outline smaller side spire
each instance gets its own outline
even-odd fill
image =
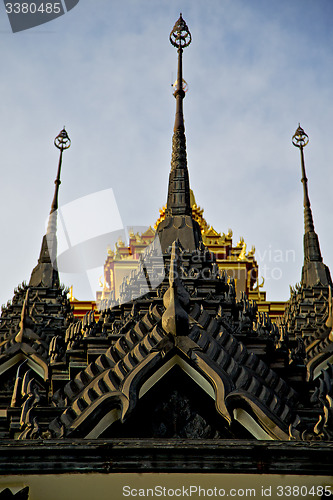
[[[305,286],[312,286],[319,284],[326,286],[331,284],[331,279],[329,270],[326,265],[322,262],[322,257],[318,237],[314,229],[314,224],[308,190],[308,180],[306,176],[304,156],[303,148],[309,143],[309,138],[300,125],[298,127],[292,138],[292,144],[300,149],[301,161],[301,166],[302,176],[301,181],[303,185],[304,225],[304,262],[302,270],[302,284]]]
[[[71,144],[71,141],[64,127],[54,140],[54,144],[60,151],[57,174],[55,181],[55,187],[54,196],[51,205],[46,234],[43,236],[42,244],[37,266],[33,269],[30,280],[29,286],[44,286],[53,288],[59,286],[59,278],[56,259],[57,253],[57,239],[56,235],[57,229],[57,217],[58,201],[59,187],[61,183],[60,177],[61,173],[63,151],[69,148]]]

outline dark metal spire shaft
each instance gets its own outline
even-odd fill
[[[57,226],[57,214],[55,213],[58,209],[58,201],[59,187],[61,183],[60,177],[61,173],[63,151],[69,148],[71,144],[70,139],[64,127],[57,136],[54,141],[54,145],[60,150],[57,173],[55,181],[54,180],[55,186],[54,196],[52,201],[47,230],[47,234],[56,234]]]
[[[309,140],[308,136],[299,125],[292,139],[293,145],[300,149],[301,161],[301,166],[302,176],[301,181],[303,185],[303,193],[304,199],[303,203],[304,207],[304,259],[310,261],[322,261],[318,238],[314,230],[314,226],[308,190],[307,180],[305,168],[304,153],[303,149],[308,144]],[[311,236],[312,243],[310,246],[309,235],[312,234],[316,237]]]
[[[55,180],[55,191],[50,213],[55,212],[58,208],[58,199],[59,187],[61,183],[60,177],[61,171],[62,161],[62,157],[63,151],[69,148],[71,144],[71,142],[66,131],[64,127],[55,139],[54,142],[55,146],[60,150],[59,160],[58,165],[57,176]]]
[[[62,160],[63,148],[60,148],[60,152],[58,166],[57,176],[54,182],[55,184],[55,190],[53,200],[51,206],[50,215],[58,209],[58,199],[59,187],[61,183],[60,176],[61,172]]]
[[[184,124],[183,109],[183,100],[185,96],[185,93],[183,89],[183,85],[182,62],[182,57],[183,51],[182,47],[179,47],[178,52],[178,60],[177,83],[176,90],[174,94],[176,101],[176,112],[175,117],[174,132],[179,129],[185,130]]]
[[[166,214],[165,220],[162,220],[158,226],[156,233],[160,241],[162,251],[167,253],[175,241],[178,241],[182,248],[191,252],[199,248],[202,241],[201,231],[199,225],[192,217],[190,194],[189,178],[187,166],[186,143],[183,110],[183,100],[185,95],[183,75],[182,60],[183,49],[191,43],[191,34],[181,14],[170,35],[170,42],[177,48],[178,56],[178,67],[176,87],[174,94],[176,101],[176,111],[174,129],[172,141],[172,149],[171,168],[169,180]]]
[[[43,286],[53,288],[59,286],[59,278],[57,266],[57,238],[56,234],[57,230],[57,219],[58,199],[59,187],[61,183],[60,178],[62,162],[62,157],[63,151],[69,148],[71,144],[71,142],[66,132],[65,127],[54,140],[55,145],[60,151],[57,174],[55,182],[55,190],[48,221],[47,231],[42,240],[42,244],[37,266],[33,269],[30,280],[29,286]]]
[[[302,176],[301,181],[303,185],[303,194],[304,198],[303,202],[304,208],[304,263],[302,271],[302,283],[307,286],[312,286],[318,283],[325,285],[331,282],[330,274],[328,269],[322,262],[322,257],[318,237],[314,229],[314,225],[313,218],[309,196],[307,180],[305,168],[304,153],[303,149],[308,144],[309,140],[308,136],[299,125],[299,126],[292,138],[293,145],[300,149],[301,161],[301,166]]]
[[[304,199],[303,203],[304,209],[304,227],[305,233],[312,231],[314,231],[314,226],[313,219],[308,191],[308,180],[306,176],[305,168],[304,153],[303,148],[308,142],[308,138],[307,141],[304,145],[301,141],[298,146],[300,150],[301,160],[301,166],[302,176],[301,181],[303,185],[303,193]],[[307,136],[299,126],[298,132],[301,133],[303,132],[305,139]],[[294,140],[297,141],[296,137]],[[298,134],[298,139],[300,136]]]
[[[187,46],[191,43],[191,35],[187,26],[181,14],[170,35],[170,41],[178,50],[178,60],[177,83],[176,89],[174,93],[176,100],[176,109],[174,131],[172,142],[172,149],[171,170],[170,174],[166,215],[191,215],[190,194],[189,179],[187,167],[186,142],[183,112],[183,101],[185,94],[183,87],[183,79],[182,60],[183,48]]]

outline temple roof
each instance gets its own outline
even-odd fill
[[[0,330],[0,437],[19,440],[40,439],[169,438],[211,439],[254,440],[300,441],[313,440],[333,441],[333,432],[332,303],[331,285],[316,242],[306,184],[302,143],[297,143],[301,151],[303,183],[306,200],[305,259],[302,283],[293,291],[282,324],[274,324],[267,315],[258,313],[257,304],[244,294],[236,298],[235,280],[219,270],[215,257],[203,243],[199,225],[193,218],[187,167],[183,118],[182,49],[190,43],[191,35],[181,15],[171,34],[171,42],[178,48],[178,82],[176,92],[176,114],[167,206],[164,219],[158,225],[157,236],[137,269],[121,285],[119,300],[114,295],[104,299],[98,320],[90,310],[82,320],[74,320],[65,291],[59,284],[56,266],[56,218],[61,159],[67,134],[60,133],[60,154],[55,196],[39,262],[28,285],[23,284],[15,291],[13,299],[2,312]],[[254,249],[246,255],[246,246],[242,238],[234,251],[238,262],[253,259]],[[214,228],[205,228],[207,239],[221,238]],[[144,236],[148,242],[154,237],[150,229]],[[304,140],[304,131],[298,130],[297,141]],[[162,256],[156,250],[160,241]],[[320,274],[324,269],[327,280]]]
[[[289,428],[298,418],[293,409],[297,399],[296,393],[262,361],[231,333],[222,326],[222,316],[208,314],[204,307],[190,301],[190,297],[179,276],[179,266],[181,251],[178,242],[174,242],[170,262],[169,285],[163,295],[164,309],[156,304],[141,319],[137,319],[123,336],[83,372],[65,386],[63,396],[57,395],[59,399],[67,398],[69,405],[63,414],[49,426],[55,437],[67,437],[85,436],[89,438],[97,438],[117,420],[126,421],[135,410],[139,398],[173,367],[177,365],[195,381],[203,391],[208,392],[215,402],[217,412],[229,425],[235,419],[233,408],[243,407],[249,421],[255,421],[253,434],[270,439],[289,439]],[[112,411],[112,418],[106,418]]]

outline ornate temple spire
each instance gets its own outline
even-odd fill
[[[183,86],[183,76],[182,59],[183,49],[191,43],[191,35],[181,13],[170,34],[170,43],[177,48],[178,56],[178,68],[176,85],[176,89],[174,93],[176,100],[176,109],[174,129],[172,144],[172,149],[171,170],[169,178],[169,184],[166,215],[191,215],[189,179],[187,167],[186,144],[183,110],[183,100],[185,96],[185,92]]]
[[[174,129],[172,143],[172,151],[171,168],[169,180],[167,203],[165,218],[157,227],[157,233],[160,240],[162,251],[164,252],[172,246],[173,242],[178,239],[182,247],[186,250],[193,251],[199,248],[199,244],[202,240],[201,233],[199,226],[192,216],[190,193],[189,178],[187,166],[186,143],[183,110],[183,100],[185,96],[182,66],[182,59],[183,49],[191,43],[191,34],[181,14],[170,35],[170,43],[177,48],[178,56],[178,68],[176,85],[176,89],[174,93],[176,100],[176,109]]]
[[[69,148],[71,144],[71,142],[64,127],[53,142],[60,151],[57,174],[55,181],[55,190],[48,221],[47,230],[43,238],[40,254],[37,265],[32,272],[29,284],[29,286],[44,286],[52,288],[59,285],[59,279],[56,260],[57,254],[57,239],[56,235],[57,227],[57,219],[58,199],[59,187],[61,183],[60,177],[61,171],[63,151]]]
[[[304,207],[304,262],[302,270],[302,284],[305,286],[313,286],[320,283],[325,286],[331,284],[331,279],[329,270],[326,265],[322,262],[322,258],[320,248],[318,237],[314,229],[314,225],[308,190],[307,179],[306,175],[303,148],[309,143],[309,137],[300,126],[300,124],[292,138],[293,146],[300,148],[302,177],[301,181],[303,185]]]

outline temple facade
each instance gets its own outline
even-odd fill
[[[2,309],[0,325],[0,466],[2,474],[24,475],[103,472],[111,477],[113,473],[202,472],[270,474],[311,474],[331,476],[333,468],[333,380],[332,283],[330,273],[323,261],[312,215],[305,171],[304,150],[309,138],[299,125],[292,142],[300,150],[304,205],[304,260],[301,282],[295,289],[277,321],[272,321],[267,311],[259,311],[260,293],[254,250],[247,252],[244,240],[233,246],[231,232],[221,235],[208,226],[190,191],[183,109],[183,51],[191,43],[191,34],[181,15],[171,32],[170,39],[178,54],[178,73],[175,93],[176,111],[172,145],[172,155],[166,207],[162,209],[156,228],[140,235],[130,234],[129,246],[119,241],[115,252],[108,255],[105,267],[105,283],[98,314],[90,310],[81,319],[74,316],[67,289],[60,285],[56,261],[56,218],[62,154],[70,144],[66,130],[61,131],[56,141],[60,154],[56,185],[47,232],[42,241],[40,256],[29,282],[18,286],[11,301]],[[231,275],[236,264],[239,275]],[[147,246],[145,257],[140,260],[140,255]],[[130,264],[139,261],[136,271]],[[30,492],[26,489],[22,493],[27,499]]]

